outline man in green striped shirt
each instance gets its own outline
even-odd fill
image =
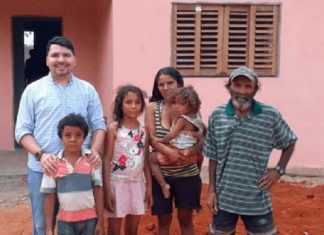
[[[242,66],[232,72],[226,85],[231,97],[230,101],[226,104],[216,108],[209,117],[209,123],[203,151],[204,156],[209,158],[209,189],[207,203],[213,214],[213,220],[210,226],[209,234],[235,234],[236,223],[239,217],[243,220],[248,234],[254,234],[273,235],[277,234],[273,219],[271,199],[269,189],[285,173],[285,169],[292,154],[297,138],[276,109],[270,106],[256,101],[254,97],[259,88],[258,78],[254,71],[246,67]],[[267,167],[270,154],[273,148],[283,150],[276,168],[268,170]]]

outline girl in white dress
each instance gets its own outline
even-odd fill
[[[113,122],[109,124],[108,130],[107,149],[104,160],[103,178],[104,182],[105,202],[105,206],[108,211],[108,235],[117,235],[121,233],[121,229],[122,219],[125,218],[125,234],[137,234],[138,227],[140,220],[140,215],[144,214],[147,209],[151,207],[152,203],[152,193],[151,174],[148,159],[148,136],[143,124],[138,121],[138,118],[142,113],[145,107],[145,94],[140,88],[130,85],[119,87],[115,98],[113,112]]]

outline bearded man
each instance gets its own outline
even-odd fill
[[[239,217],[241,218],[249,235],[255,234],[270,235],[276,235],[277,231],[273,219],[272,206],[270,194],[270,189],[280,178],[284,174],[288,162],[292,155],[297,137],[290,128],[276,109],[268,105],[258,102],[254,98],[260,86],[258,77],[252,69],[242,66],[232,71],[226,85],[231,97],[228,103],[216,108],[209,117],[209,123],[203,151],[203,155],[209,159],[209,187],[207,205],[213,214],[212,222],[209,231],[210,235],[218,234],[227,235],[235,234],[236,225]],[[273,148],[282,150],[280,158],[275,168],[268,170],[268,161]]]

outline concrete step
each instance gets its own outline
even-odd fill
[[[14,150],[10,151],[0,150],[0,178],[9,178],[7,179],[16,178],[21,178],[27,175],[27,163],[28,159],[27,154],[23,149],[17,149],[19,150]]]

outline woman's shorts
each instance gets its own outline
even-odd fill
[[[198,211],[201,209],[200,200],[202,183],[199,175],[194,176],[184,177],[171,177],[169,176],[165,177],[166,182],[170,185],[171,196],[167,199],[164,197],[161,188],[159,184],[156,180],[154,176],[152,177],[153,193],[153,201],[154,203],[152,209],[152,215],[168,214],[172,213],[173,207],[173,201],[176,208],[195,209]]]

